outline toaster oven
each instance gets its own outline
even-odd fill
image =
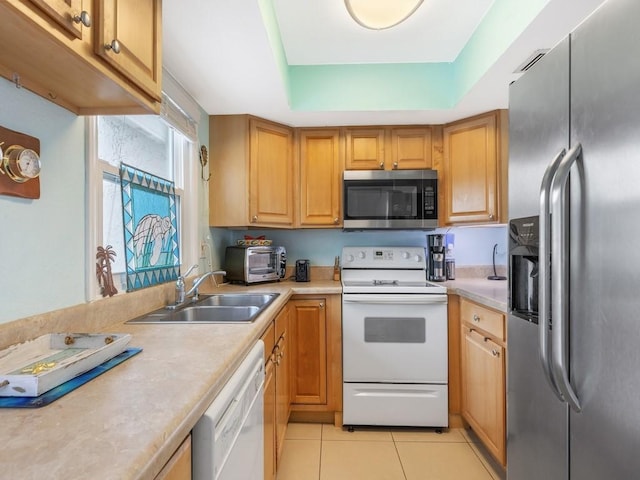
[[[278,281],[285,277],[286,263],[286,249],[282,246],[227,246],[225,254],[225,268],[227,281],[235,283],[242,283],[247,284],[272,281]]]

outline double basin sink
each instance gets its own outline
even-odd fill
[[[157,310],[141,317],[131,320],[125,323],[168,324],[193,323],[252,323],[262,311],[270,305],[280,293],[260,294],[251,294],[224,294],[202,295],[198,301],[186,303],[182,306]]]

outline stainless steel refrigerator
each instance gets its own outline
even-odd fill
[[[510,311],[508,323],[507,394],[507,480],[600,480],[640,478],[640,29],[640,0],[609,0],[510,87],[510,152],[509,157]]]

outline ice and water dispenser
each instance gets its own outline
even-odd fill
[[[539,237],[539,216],[512,219],[509,224],[509,255],[510,307],[511,314],[530,321],[537,323],[538,313],[538,279]]]

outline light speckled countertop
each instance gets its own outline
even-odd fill
[[[483,277],[481,278],[469,277],[471,278],[460,278],[455,280],[444,282],[449,293],[458,295],[492,308],[496,309],[507,314],[508,281],[504,280],[491,281]]]
[[[253,324],[237,325],[212,324],[166,325],[114,323],[105,332],[132,334],[131,346],[142,347],[142,352],[46,407],[35,409],[0,409],[0,441],[3,446],[0,478],[40,479],[45,478],[90,479],[153,479],[208,407],[224,384],[269,323],[293,294],[341,294],[341,283],[329,280],[320,280],[307,283],[286,282],[265,284],[249,287],[226,285],[202,293],[248,292],[276,292],[281,294]],[[450,292],[506,312],[507,296],[507,282],[489,281],[483,278],[465,278],[444,283]]]
[[[315,281],[308,283],[283,282],[251,287],[222,286],[214,291],[220,293],[242,290],[278,292],[281,296],[251,325],[224,324],[154,325],[115,323],[106,331],[132,334],[131,346],[142,347],[142,352],[47,406],[35,409],[0,409],[0,442],[2,446],[0,478],[23,479],[63,478],[68,479],[153,479],[208,407],[229,377],[272,319],[293,294],[341,294],[340,282]]]

